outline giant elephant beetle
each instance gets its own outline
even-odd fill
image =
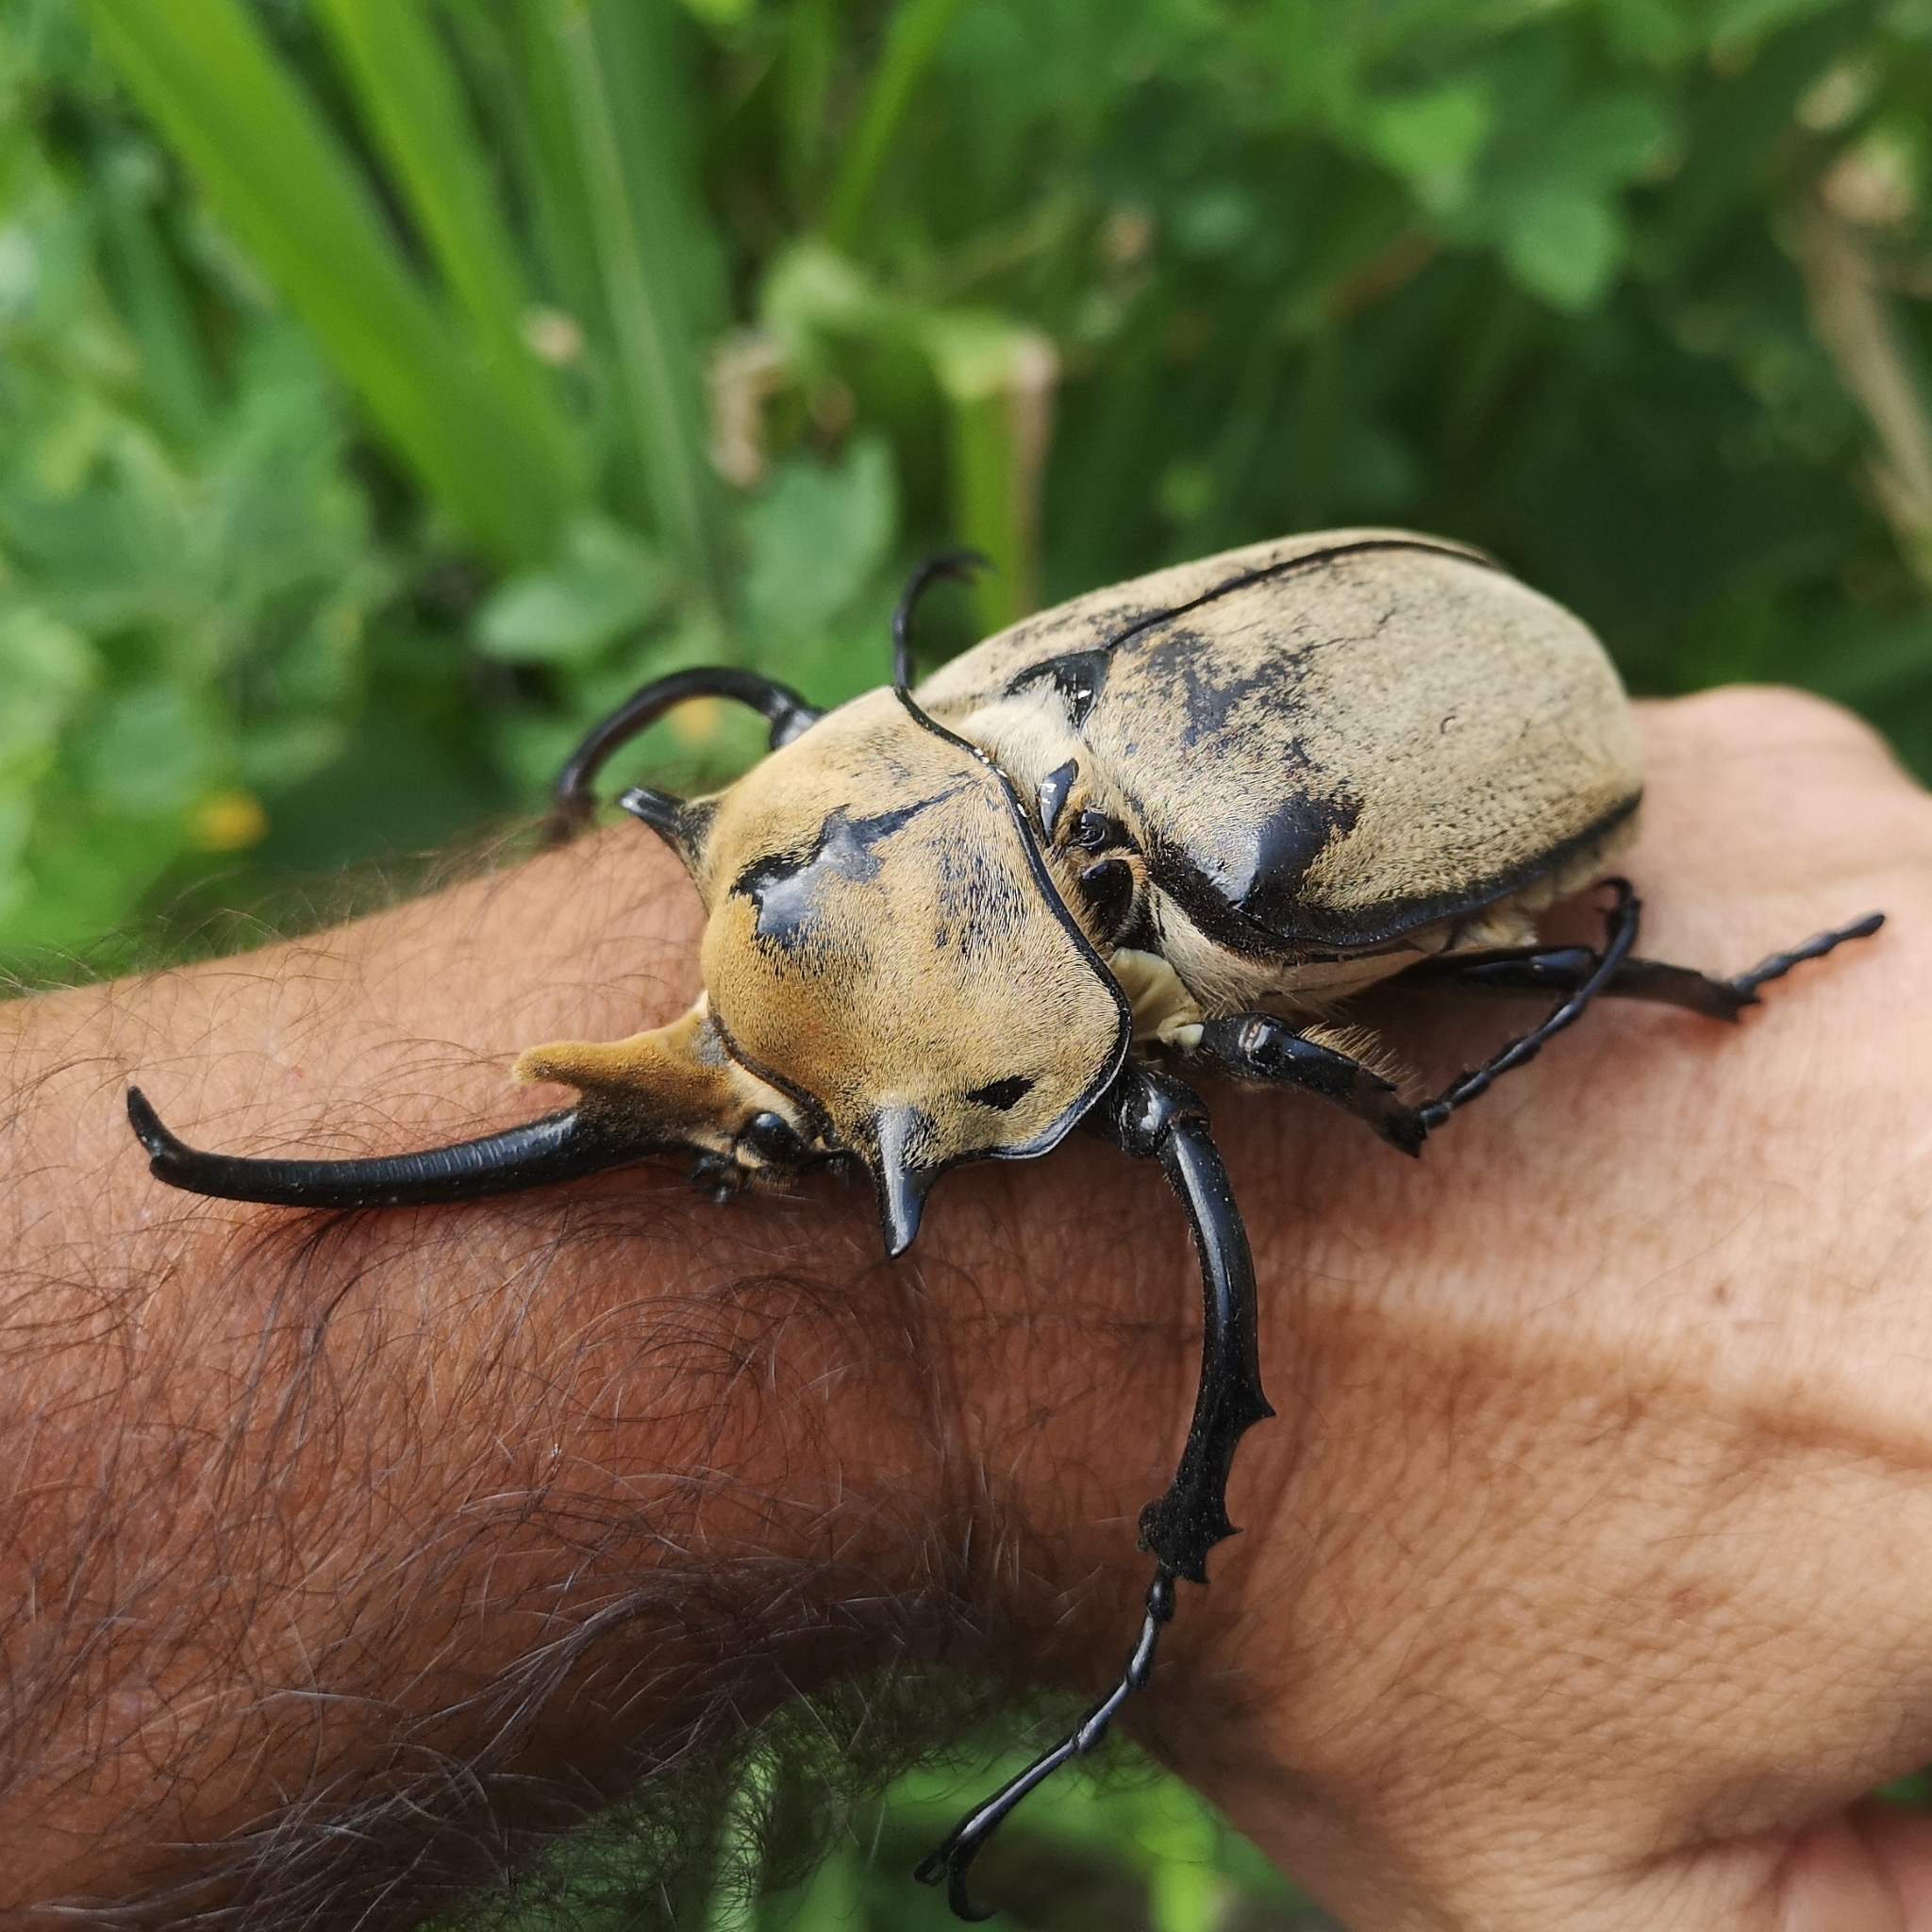
[[[1146,1682],[1181,1579],[1206,1584],[1208,1551],[1230,1533],[1225,1485],[1242,1433],[1273,1413],[1259,1383],[1254,1273],[1241,1215],[1191,1075],[1298,1088],[1346,1110],[1406,1154],[1605,995],[1657,1002],[1734,1022],[1766,983],[1882,924],[1874,913],[1725,980],[1635,957],[1640,902],[1609,868],[1632,838],[1642,784],[1633,723],[1614,669],[1583,624],[1468,547],[1396,531],[1299,536],[1228,553],[1094,592],[1008,627],[912,688],[909,622],[924,587],[968,565],[956,555],[921,567],[894,616],[894,682],[824,714],[785,687],[738,669],[684,672],[648,686],[585,740],[558,784],[561,818],[588,818],[595,774],[613,750],[687,697],[725,695],[768,720],[772,754],[722,793],[689,802],[640,786],[617,801],[679,853],[706,903],[702,996],[679,1020],[615,1044],[549,1043],[524,1053],[514,1075],[575,1087],[578,1105],[525,1125],[428,1152],[346,1160],[256,1159],[198,1152],[173,1136],[137,1089],[127,1108],[158,1179],[237,1200],[334,1210],[454,1202],[563,1181],[671,1149],[697,1155],[697,1177],[719,1191],[857,1159],[871,1173],[891,1255],[912,1243],[932,1182],[959,1162],[1046,1155],[1077,1124],[1161,1167],[1187,1209],[1205,1280],[1206,1323],[1198,1397],[1176,1476],[1139,1524],[1156,1567],[1141,1633],[1119,1683],[1073,1733],[967,1817],[919,1870],[968,1918],[967,1867],[1006,1815],[1052,1771],[1097,1745],[1126,1697]],[[1543,1022],[1418,1106],[1332,1030],[1338,1002],[1398,974],[1403,985],[1555,997]],[[1612,893],[1601,947],[1538,947],[1535,915],[1593,885]]]

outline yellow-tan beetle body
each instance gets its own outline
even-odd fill
[[[1208,1550],[1227,1534],[1226,1476],[1241,1433],[1268,1415],[1255,1345],[1255,1281],[1241,1221],[1190,1076],[1297,1087],[1345,1109],[1406,1153],[1603,995],[1643,998],[1734,1020],[1766,981],[1878,925],[1876,914],[1725,980],[1632,957],[1640,908],[1620,880],[1602,948],[1537,948],[1535,915],[1600,881],[1633,834],[1642,778],[1629,707],[1602,646],[1579,621],[1465,546],[1400,532],[1363,530],[1284,539],[1157,573],[1042,612],[984,641],[911,691],[906,630],[919,588],[962,559],[925,566],[901,600],[894,683],[823,715],[785,688],[738,670],[684,673],[649,687],[585,740],[558,785],[560,808],[581,817],[595,771],[617,745],[686,696],[724,693],[758,708],[772,724],[773,754],[717,797],[686,802],[640,787],[619,801],[680,853],[708,908],[698,1004],[673,1024],[616,1043],[550,1042],[522,1055],[517,1076],[577,1089],[569,1111],[451,1148],[360,1160],[274,1160],[207,1154],[185,1145],[131,1090],[129,1112],[158,1178],[202,1192],[292,1207],[365,1208],[478,1198],[684,1148],[717,1190],[856,1160],[873,1175],[890,1251],[910,1244],[931,1183],[960,1161],[1042,1156],[1083,1123],[1131,1155],[1158,1159],[1190,1213],[1208,1308],[1200,1395],[1174,1485],[1142,1514],[1141,1539],[1158,1564],[1140,1639],[1119,1685],[1075,1732],[966,1820],[922,1869],[966,1913],[965,1869],[1002,1818],[1055,1767],[1096,1744],[1124,1699],[1145,1680],[1180,1577],[1206,1583]],[[1413,1105],[1325,1024],[1347,996],[1383,980],[1458,991],[1554,996],[1547,1018],[1433,1099]]]

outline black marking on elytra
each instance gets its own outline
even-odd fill
[[[1344,791],[1326,797],[1309,793],[1291,793],[1260,828],[1255,843],[1253,871],[1245,881],[1235,882],[1234,901],[1244,916],[1272,930],[1291,922],[1297,911],[1301,888],[1309,869],[1333,841],[1347,836],[1359,818],[1360,802]]]
[[[1147,857],[1154,881],[1208,938],[1238,954],[1257,958],[1279,958],[1285,948],[1302,949],[1305,958],[1333,957],[1392,945],[1413,931],[1445,918],[1466,914],[1507,897],[1537,879],[1558,871],[1573,858],[1599,841],[1636,809],[1641,798],[1633,797],[1543,855],[1455,891],[1389,900],[1353,912],[1324,907],[1311,913],[1290,894],[1259,894],[1276,924],[1265,926],[1244,905],[1234,903],[1188,854],[1166,841],[1151,841]]]
[[[1258,739],[1270,758],[1279,759],[1287,772],[1309,770],[1309,760],[1297,734],[1304,714],[1303,689],[1307,670],[1302,649],[1240,669],[1230,669],[1213,639],[1194,629],[1175,627],[1147,646],[1139,664],[1149,696],[1178,720],[1184,743],[1220,755],[1222,746]]]
[[[1264,762],[1274,773],[1274,808],[1258,821],[1241,808],[1220,814],[1221,825],[1201,850],[1160,837],[1158,819],[1152,829],[1156,880],[1208,936],[1236,949],[1266,949],[1265,937],[1293,930],[1307,874],[1331,845],[1349,835],[1360,818],[1361,802],[1349,788],[1321,769],[1300,735],[1305,666],[1296,658],[1230,672],[1208,638],[1178,625],[1146,647],[1142,667],[1148,691],[1179,724],[1182,743],[1210,770],[1232,756],[1246,763]]]
[[[1065,702],[1071,724],[1078,728],[1084,722],[1105,686],[1109,663],[1108,650],[1105,647],[1066,654],[1026,668],[1008,682],[1005,694],[1013,696],[1042,683],[1051,684]]]
[[[1070,759],[1047,774],[1039,787],[1038,804],[1041,827],[1046,837],[1052,839],[1080,769],[1076,760]]]
[[[964,1097],[967,1101],[1004,1112],[1011,1109],[1033,1090],[1037,1083],[1033,1077],[1023,1075],[1011,1075],[967,1091]]]
[[[819,895],[829,876],[858,883],[875,878],[882,864],[874,849],[921,813],[953,794],[957,787],[932,797],[865,819],[853,819],[845,806],[837,807],[824,821],[811,852],[804,857],[772,856],[754,861],[741,872],[731,890],[753,900],[758,908],[757,934],[785,948],[806,941],[817,918]]]

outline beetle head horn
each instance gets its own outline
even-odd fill
[[[581,1096],[577,1106],[537,1121],[466,1141],[413,1152],[349,1158],[251,1158],[208,1152],[186,1143],[167,1128],[139,1088],[128,1091],[129,1124],[150,1156],[150,1172],[169,1185],[204,1195],[293,1208],[345,1209],[449,1203],[484,1198],[570,1180],[675,1148],[722,1157],[730,1151],[736,1134],[759,1111],[789,1104],[730,1062],[702,1004],[666,1026],[608,1045],[566,1041],[530,1050],[516,1062],[515,1078],[575,1086]]]

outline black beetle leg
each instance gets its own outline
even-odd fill
[[[1749,1007],[1758,1004],[1757,989],[1806,960],[1818,958],[1848,941],[1871,936],[1883,923],[1883,914],[1874,914],[1821,936],[1788,953],[1775,955],[1748,973],[1720,979],[1684,966],[1637,958],[1624,959],[1597,997],[1624,998],[1675,1007],[1711,1019],[1735,1023]],[[1598,956],[1584,946],[1548,949],[1521,948],[1433,958],[1409,969],[1388,984],[1397,988],[1514,996],[1573,992],[1591,975]]]
[[[1641,905],[1627,880],[1613,879],[1604,882],[1615,894],[1615,904],[1606,915],[1607,941],[1591,971],[1537,1028],[1508,1043],[1482,1066],[1461,1074],[1440,1095],[1415,1110],[1425,1132],[1433,1131],[1446,1122],[1454,1111],[1487,1091],[1499,1076],[1532,1060],[1547,1041],[1574,1023],[1614,977],[1628,958],[1639,930]]]
[[[1253,1012],[1205,1022],[1197,1043],[1185,1051],[1188,1067],[1236,1080],[1292,1088],[1326,1100],[1365,1123],[1383,1140],[1412,1157],[1419,1154],[1427,1132],[1415,1108],[1403,1102],[1395,1085],[1352,1056],[1302,1036],[1291,1022],[1272,1014]]]
[[[1681,969],[1629,958],[1641,908],[1626,881],[1614,880],[1618,902],[1607,916],[1608,939],[1602,954],[1575,947],[1473,961],[1468,983],[1445,962],[1432,962],[1432,977],[1419,981],[1424,967],[1412,968],[1395,982],[1498,992],[1556,991],[1564,997],[1540,1027],[1507,1044],[1482,1067],[1459,1075],[1441,1095],[1417,1108],[1405,1105],[1394,1086],[1353,1057],[1300,1036],[1289,1021],[1257,1012],[1206,1022],[1188,1061],[1231,1077],[1296,1088],[1323,1097],[1365,1122],[1383,1141],[1414,1157],[1427,1137],[1457,1109],[1488,1090],[1497,1077],[1534,1058],[1547,1040],[1574,1022],[1592,1000],[1615,989],[1620,974],[1641,968],[1640,976],[1624,989],[1633,997],[1667,998],[1685,992],[1704,1009],[1727,1018],[1755,995]]]
[[[941,1844],[919,1865],[914,1875],[924,1884],[946,1883],[949,1907],[957,1918],[974,1923],[993,1916],[991,1910],[974,1908],[966,1887],[970,1865],[1006,1818],[1041,1784],[1065,1764],[1092,1751],[1105,1739],[1112,1720],[1132,1691],[1143,1688],[1151,1674],[1159,1633],[1174,1613],[1174,1572],[1161,1564],[1149,1590],[1141,1635],[1121,1680],[1068,1737],[1038,1757],[986,1802],[968,1814]]]
[[[1598,965],[1598,955],[1585,946],[1540,950],[1527,948],[1430,959],[1388,981],[1392,988],[1514,997],[1556,994],[1567,998],[1586,982]],[[1649,959],[1626,958],[1596,997],[1630,999],[1676,1007],[1713,1020],[1735,1022],[1745,1008],[1757,1003],[1755,993],[1737,981],[1713,978],[1690,968]]]
[[[1176,1577],[1207,1584],[1206,1555],[1214,1544],[1236,1532],[1226,1513],[1226,1485],[1239,1441],[1250,1426],[1274,1415],[1259,1379],[1256,1286],[1249,1245],[1225,1169],[1208,1132],[1207,1109],[1191,1089],[1171,1074],[1130,1060],[1084,1124],[1134,1157],[1158,1158],[1187,1209],[1203,1274],[1206,1320],[1197,1402],[1177,1473],[1168,1491],[1141,1512],[1140,1544],[1158,1559],[1140,1636],[1121,1680],[1070,1735],[971,1813],[916,1870],[924,1884],[945,1882],[952,1909],[962,1920],[985,1917],[973,1908],[965,1885],[970,1865],[1011,1810],[1055,1770],[1098,1746],[1125,1699],[1150,1677],[1160,1630],[1174,1616]]]
[[[1790,950],[1773,955],[1749,971],[1735,976],[1729,983],[1748,1003],[1754,1002],[1758,988],[1790,973],[1798,964],[1822,958],[1848,941],[1870,937],[1876,933],[1886,921],[1883,912],[1873,912],[1840,928],[1822,933]]]
[[[774,751],[797,737],[823,714],[789,687],[737,667],[708,667],[675,672],[645,686],[587,733],[567,760],[554,787],[553,824],[561,838],[589,820],[597,804],[591,785],[598,772],[615,751],[681,703],[699,697],[724,697],[757,709],[770,724],[770,744]]]

